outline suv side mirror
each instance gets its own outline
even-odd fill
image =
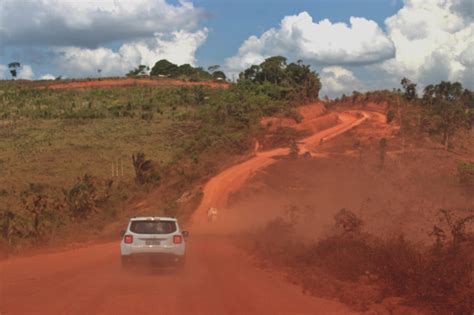
[[[187,231],[182,231],[183,238],[184,237],[186,238],[189,237],[189,232]]]

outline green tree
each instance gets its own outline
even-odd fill
[[[264,62],[260,64],[260,68],[262,69],[261,73],[261,77],[264,81],[268,81],[275,84],[280,84],[286,78],[285,71],[287,58],[280,56],[272,56],[274,57],[267,58]]]
[[[150,69],[148,66],[144,65],[139,65],[138,67],[130,71],[127,75],[129,77],[142,75],[146,75],[147,73]]]
[[[152,68],[150,74],[152,76],[156,76],[161,75],[174,77],[177,73],[178,67],[177,65],[172,63],[165,59],[162,59],[155,63],[155,64]]]
[[[424,89],[423,102],[428,118],[428,131],[436,134],[438,133],[442,135],[446,151],[449,147],[451,137],[455,134],[458,129],[463,128],[468,128],[470,125],[470,111],[463,103],[463,94],[465,96],[462,86],[459,82],[452,83],[450,82],[443,81],[437,85],[429,85]]]
[[[177,70],[176,71],[177,76],[181,76],[180,75],[189,77],[195,73],[195,69],[189,64],[184,64],[180,66],[179,66]]]
[[[213,65],[208,67],[208,71],[212,74],[218,70],[219,68],[220,70],[220,65]]]
[[[249,81],[266,85],[269,83],[279,87],[277,99],[290,99],[302,101],[313,100],[318,98],[321,87],[321,83],[318,74],[310,69],[310,65],[304,65],[300,59],[297,63],[291,63],[287,66],[287,58],[280,56],[274,56],[267,59],[259,65],[253,65],[239,74],[239,81]]]
[[[214,71],[212,74],[213,79],[216,80],[226,80],[226,76],[224,72],[220,71]]]
[[[14,79],[17,77],[17,69],[21,67],[21,64],[18,62],[12,62],[8,64],[8,67],[12,76],[13,80]]]
[[[405,92],[404,93],[404,97],[409,101],[415,100],[417,96],[416,88],[416,84],[411,82],[409,79],[405,78],[404,77],[401,81],[401,85],[403,86]]]
[[[239,80],[248,80],[254,82],[255,82],[259,81],[261,74],[262,70],[260,66],[256,65],[252,65],[252,66],[245,70],[241,73],[239,75]]]

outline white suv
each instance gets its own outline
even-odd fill
[[[130,220],[127,228],[124,232],[120,247],[121,251],[121,259],[123,267],[128,267],[133,260],[145,259],[154,262],[165,262],[174,263],[178,265],[184,265],[185,255],[185,239],[188,235],[188,232],[180,230],[177,219],[168,217],[135,217]]]

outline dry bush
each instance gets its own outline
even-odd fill
[[[470,162],[463,162],[458,165],[458,174],[460,183],[464,186],[467,191],[474,192],[474,163]]]
[[[290,143],[289,148],[289,157],[292,159],[296,159],[298,156],[300,151],[296,141],[294,140],[293,139]]]
[[[454,235],[463,229],[451,229],[452,237],[444,242],[436,242],[432,247],[419,247],[408,241],[401,236],[390,240],[382,240],[360,232],[361,220],[354,214],[348,210],[343,209],[335,216],[336,226],[346,225],[352,228],[307,245],[301,243],[295,235],[295,221],[279,217],[271,221],[257,233],[252,247],[253,253],[265,261],[281,266],[290,271],[293,280],[303,286],[304,290],[321,296],[337,298],[357,310],[366,310],[372,304],[381,302],[385,298],[392,296],[401,296],[414,305],[422,305],[442,314],[470,314],[474,308],[473,259],[474,243],[467,238]],[[467,221],[458,219],[457,223]],[[457,225],[451,222],[451,227]]]

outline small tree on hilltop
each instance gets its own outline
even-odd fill
[[[226,76],[224,72],[220,71],[214,71],[212,74],[213,79],[216,80],[226,80]]]
[[[457,82],[453,83],[444,81],[437,85],[430,85],[425,88],[423,98],[423,102],[428,118],[428,131],[435,134],[441,134],[443,138],[443,141],[446,151],[449,147],[451,138],[459,128],[469,128],[470,124],[470,112],[468,108],[463,102],[466,94],[463,91],[462,85]]]
[[[127,75],[129,77],[141,75],[146,75],[147,73],[150,69],[148,66],[144,65],[139,65],[138,67],[130,71]]]
[[[13,63],[9,63],[8,66],[9,69],[13,79],[15,79],[17,76],[17,69],[21,67],[21,64],[18,62],[11,62]]]
[[[212,74],[218,70],[219,68],[220,70],[220,65],[213,65],[208,67],[208,71]]]
[[[170,76],[172,77],[176,75],[178,69],[177,65],[172,63],[165,59],[162,59],[155,63],[151,70],[150,75],[155,76],[162,75],[166,76]]]
[[[405,78],[404,77],[401,81],[401,85],[403,86],[405,92],[404,93],[404,97],[409,101],[416,99],[417,95],[416,88],[416,84],[411,82],[409,79]]]

